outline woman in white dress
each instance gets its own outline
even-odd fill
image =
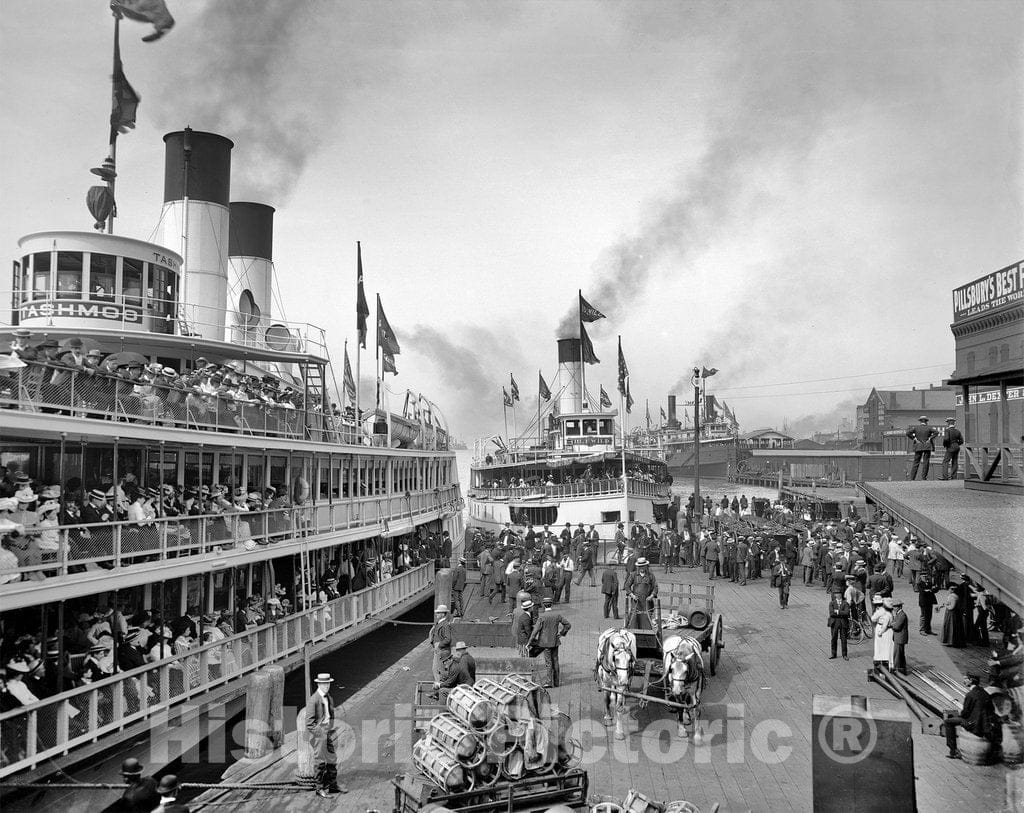
[[[874,624],[874,650],[873,657],[874,667],[877,672],[884,665],[887,669],[891,660],[893,649],[893,631],[891,627],[892,617],[891,598],[884,599],[876,594],[872,599],[874,610],[871,619]]]

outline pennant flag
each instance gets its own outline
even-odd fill
[[[359,345],[364,349],[366,348],[367,332],[367,321],[369,314],[369,310],[364,291],[363,272],[361,257],[361,245],[357,240],[357,332]]]
[[[649,407],[649,401],[646,404],[646,424],[648,429],[650,429],[651,423],[651,419]]]
[[[393,354],[386,352],[382,352],[382,373],[390,373],[397,375],[398,373]]]
[[[664,408],[660,408],[660,419],[663,425],[667,420],[667,416]]]
[[[383,354],[392,356],[400,354],[400,347],[393,331],[382,308],[380,295],[378,293],[377,298],[377,342]]]
[[[629,383],[627,379],[626,386],[625,399],[626,409],[627,413],[631,413],[631,409],[634,404],[634,402],[630,392]]]
[[[114,51],[114,69],[112,87],[112,108],[110,120],[110,143],[114,142],[118,134],[124,134],[135,127],[137,110],[141,98],[128,82],[124,74],[120,55],[119,42],[115,38]]]
[[[154,24],[155,32],[142,38],[143,42],[150,42],[159,39],[174,26],[175,22],[168,10],[164,0],[114,0],[110,3],[111,9],[132,20],[145,23]]]
[[[582,323],[580,325],[581,353],[583,362],[587,364],[598,364],[599,360],[595,353],[592,343]]]
[[[541,373],[539,371],[539,397],[545,401],[550,401],[551,397],[551,393]]]
[[[579,308],[580,320],[587,323],[594,322],[606,316],[588,303],[580,293],[579,300]]]
[[[343,384],[345,396],[349,399],[350,403],[354,404],[356,399],[356,392],[355,381],[352,372],[346,343],[344,354],[344,361]]]
[[[618,350],[618,388],[621,395],[626,395],[628,388],[628,381],[629,373],[621,346],[621,337],[619,337]]]
[[[512,398],[504,387],[502,388],[503,394],[503,402],[505,407],[511,407],[513,404]]]
[[[604,409],[608,409],[612,408],[612,402],[609,396],[605,390],[603,386],[601,386],[600,391],[600,407]]]
[[[712,368],[702,367],[701,377],[704,378],[710,377],[714,375],[718,372],[717,368]]]
[[[512,402],[521,400],[517,383],[515,381],[514,376],[510,373],[511,385],[511,389],[510,391]]]

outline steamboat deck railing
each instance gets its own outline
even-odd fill
[[[238,398],[226,392],[204,392],[194,387],[126,378],[98,368],[89,370],[26,359],[24,367],[0,372],[0,408],[5,408],[147,425],[289,439],[301,439],[350,445],[360,445],[363,435],[356,427],[325,411],[321,394],[311,394],[304,405],[271,404],[258,398]]]
[[[122,730],[139,721],[154,718],[153,729],[161,725],[159,713],[193,699],[200,701],[204,693],[239,679],[267,665],[301,653],[307,644],[324,641],[337,633],[348,630],[426,590],[433,583],[433,562],[399,574],[387,581],[232,636],[56,695],[35,703],[0,714],[0,778],[35,767],[46,760],[67,754],[73,749]]]
[[[470,495],[495,500],[533,500],[560,499],[584,497],[598,497],[622,495],[623,489],[620,479],[608,480],[597,479],[565,484],[499,488],[475,486],[470,489]],[[635,478],[629,478],[628,485],[629,496],[659,498],[668,498],[671,486]]]
[[[0,598],[19,582],[71,576],[100,568],[115,572],[121,568],[172,560],[179,565],[189,557],[201,557],[241,548],[252,550],[271,545],[280,548],[284,556],[292,544],[315,542],[314,536],[370,527],[389,532],[394,524],[406,532],[418,521],[462,509],[459,485],[443,488],[399,494],[324,500],[309,505],[189,517],[159,517],[142,524],[127,521],[28,528],[25,536],[13,542],[19,558],[18,568],[0,568]]]

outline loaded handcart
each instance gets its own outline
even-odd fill
[[[602,691],[606,693],[606,724],[616,723],[616,738],[623,736],[620,715],[611,713],[621,711],[626,697],[637,699],[641,708],[653,703],[671,708],[677,714],[680,735],[685,736],[688,728],[694,728],[699,714],[700,697],[706,681],[704,653],[707,653],[707,670],[712,676],[717,673],[721,650],[725,647],[722,616],[714,611],[714,585],[700,586],[671,584],[645,609],[627,606],[626,617],[634,622],[625,628],[607,630],[600,636],[595,671]]]

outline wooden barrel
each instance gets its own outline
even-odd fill
[[[472,773],[466,769],[440,748],[428,737],[424,737],[416,742],[413,747],[413,764],[423,775],[448,792],[457,792],[473,788]]]
[[[957,746],[964,762],[974,765],[987,765],[991,759],[991,745],[988,740],[977,736],[960,727],[957,731]]]
[[[487,697],[475,688],[467,685],[460,685],[453,688],[449,693],[446,701],[448,710],[457,718],[474,730],[489,730],[495,724],[496,716],[493,708]]]
[[[442,713],[435,716],[428,724],[426,734],[434,743],[464,766],[474,767],[482,763],[486,755],[483,743],[475,733],[453,715]]]

